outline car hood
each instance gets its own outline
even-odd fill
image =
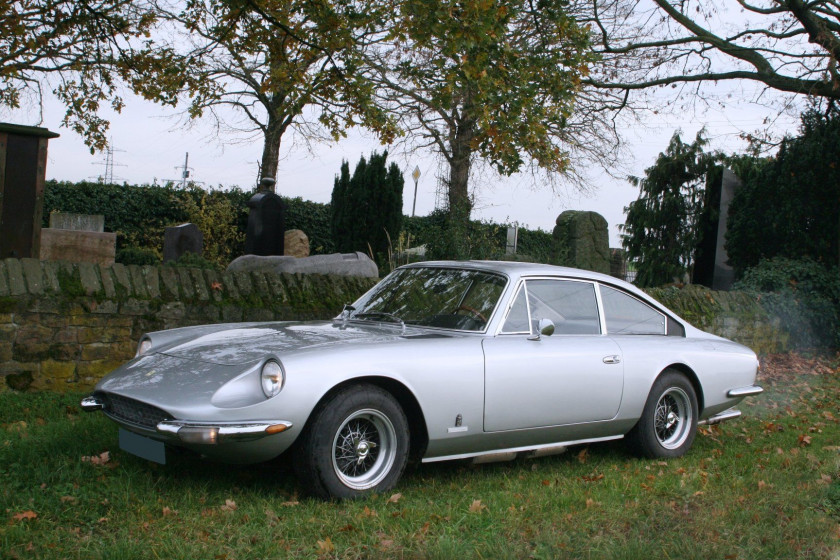
[[[215,406],[232,408],[264,400],[261,394],[251,389],[258,386],[258,369],[265,358],[272,356],[282,359],[291,352],[319,352],[344,345],[387,343],[414,338],[449,337],[444,333],[408,328],[404,332],[398,327],[387,325],[329,322],[308,323],[288,322],[284,323],[256,323],[224,326],[217,330],[207,327],[188,328],[149,334],[154,344],[152,353],[134,359],[112,372],[97,384],[96,390],[119,394],[146,402],[169,411],[177,417],[183,413],[201,413],[202,407]]]
[[[285,322],[275,323],[246,324],[212,332],[198,332],[194,337],[187,332],[177,340],[154,349],[158,353],[192,362],[201,362],[222,365],[243,365],[258,361],[270,356],[281,358],[289,352],[323,349],[340,345],[352,344],[381,343],[403,338],[422,336],[423,332],[417,329],[408,329],[403,333],[401,329],[390,326],[368,325],[356,323],[326,322]]]

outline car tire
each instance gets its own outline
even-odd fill
[[[374,385],[361,384],[346,387],[333,394],[323,402],[313,414],[302,435],[297,448],[295,465],[298,478],[309,493],[324,499],[355,499],[371,493],[385,491],[394,487],[405,469],[409,453],[410,437],[406,416],[396,399],[388,392]]]
[[[631,450],[642,457],[653,458],[670,458],[682,456],[691,446],[696,435],[698,415],[698,403],[694,387],[685,375],[676,370],[670,369],[664,371],[654,383],[648,397],[642,414],[638,422],[626,437]]]

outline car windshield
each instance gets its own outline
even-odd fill
[[[370,293],[354,304],[355,308],[349,315],[349,320],[366,320],[382,322],[391,322],[450,329],[472,331],[483,331],[492,315],[507,281],[502,275],[474,270],[432,267],[399,269],[381,281]]]

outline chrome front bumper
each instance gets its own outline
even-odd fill
[[[199,444],[215,444],[229,442],[251,441],[283,432],[294,426],[290,421],[274,420],[219,422],[192,421],[180,420],[166,420],[157,423],[154,432],[165,440],[179,440],[184,443]],[[92,395],[82,399],[80,406],[84,411],[104,410],[104,403]],[[144,429],[147,434],[152,431]]]

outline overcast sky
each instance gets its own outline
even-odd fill
[[[188,127],[180,125],[172,109],[165,109],[126,94],[127,105],[121,114],[104,114],[111,122],[110,136],[113,148],[113,175],[117,181],[138,184],[179,179],[187,152],[192,179],[207,187],[251,187],[254,183],[263,144],[259,138],[248,141],[231,135],[213,138],[209,124],[200,122]],[[533,188],[531,177],[519,176],[504,178],[487,171],[473,175],[472,186],[478,186],[476,207],[472,217],[499,222],[516,222],[533,229],[552,230],[558,214],[567,209],[596,211],[606,218],[610,227],[610,247],[621,246],[617,225],[624,222],[623,208],[638,197],[638,190],[623,179],[615,179],[604,173],[597,175],[591,195],[582,195],[571,184],[556,193],[547,188]],[[738,86],[738,93],[721,106],[701,112],[674,116],[664,112],[624,131],[629,149],[624,171],[640,176],[664,149],[676,129],[682,129],[684,141],[691,141],[704,125],[712,148],[741,153],[747,146],[738,136],[743,131],[752,132],[765,126],[765,119],[777,117],[774,110],[745,101],[753,98],[753,93]],[[349,161],[352,169],[360,157],[384,148],[376,140],[360,131],[350,131],[348,138],[337,143],[316,145],[314,154],[286,139],[279,167],[277,193],[322,202],[329,202],[335,176],[343,160]],[[21,124],[43,126],[62,135],[49,143],[47,178],[72,181],[93,179],[105,173],[105,153],[91,154],[78,135],[60,126],[63,108],[52,99],[45,106],[41,123],[39,111],[29,109],[0,113],[0,120]],[[416,165],[420,170],[416,207],[416,215],[425,215],[434,210],[439,171],[435,155],[428,153],[405,153],[392,151],[389,160],[397,163],[405,174],[404,213],[411,215],[414,186],[411,174]],[[798,123],[794,116],[787,115],[775,119],[774,129],[777,133],[794,132]]]

